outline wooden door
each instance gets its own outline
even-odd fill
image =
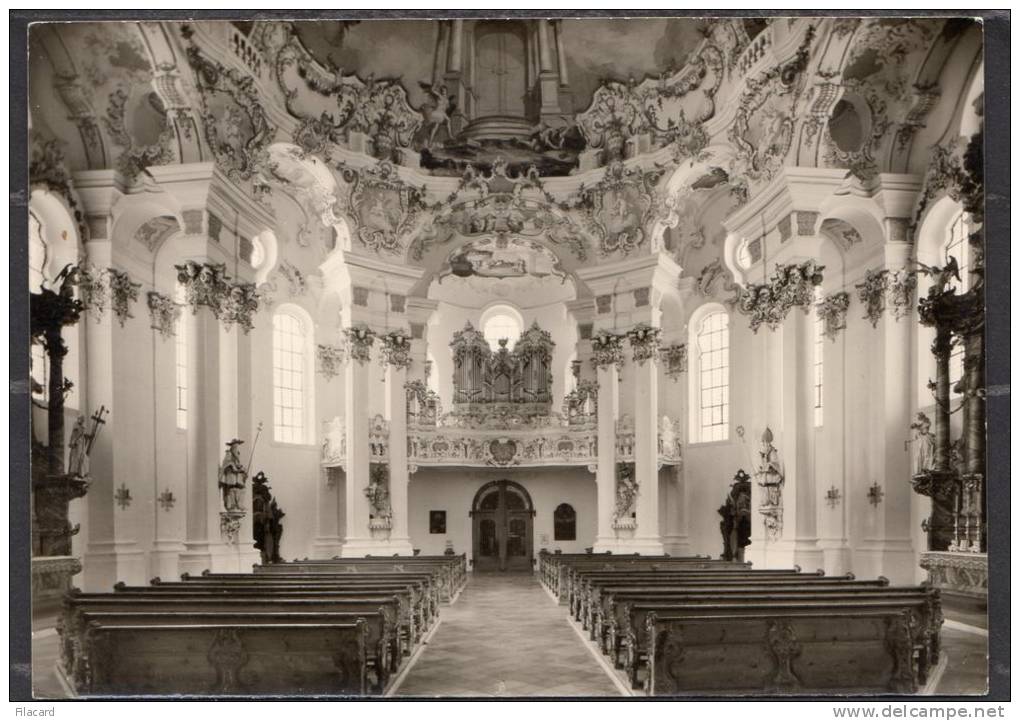
[[[510,481],[494,481],[483,487],[476,496],[472,513],[474,570],[481,572],[528,572],[532,570],[533,544],[533,510],[530,497],[522,486]]]

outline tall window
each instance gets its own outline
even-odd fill
[[[961,281],[950,280],[950,287],[954,287],[960,295],[969,289],[969,281],[968,272],[970,260],[970,247],[968,237],[969,230],[965,214],[961,212],[955,216],[951,223],[945,248],[946,260],[950,257],[955,258],[959,267]],[[952,388],[963,376],[963,362],[964,350],[962,344],[957,344],[954,348],[950,357],[950,382]]]
[[[727,314],[722,311],[713,311],[703,318],[696,331],[697,363],[697,414],[698,441],[703,442],[727,440],[729,423],[729,335]]]
[[[175,322],[175,357],[176,379],[176,425],[178,429],[187,430],[187,395],[188,391],[187,374],[187,315],[184,308]],[[178,284],[175,293],[175,301],[182,306],[185,301],[183,286]]]
[[[307,335],[305,325],[300,318],[282,310],[274,315],[273,349],[274,417],[274,437],[277,441],[289,443],[304,443],[306,433],[306,391],[309,380],[306,376],[307,348]]]
[[[499,350],[499,339],[508,339],[507,348],[512,350],[523,329],[519,315],[509,306],[494,306],[485,313],[482,320],[482,333],[493,350]]]
[[[813,393],[814,427],[822,427],[824,418],[823,405],[824,359],[824,321],[818,309],[818,305],[824,298],[820,288],[815,289],[815,310],[813,328],[814,333],[813,354]]]

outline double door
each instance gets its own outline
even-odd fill
[[[473,553],[475,570],[481,572],[528,572],[532,570],[533,541],[533,512],[527,492],[520,486],[509,481],[498,481],[489,484],[480,492],[472,512],[473,522]]]

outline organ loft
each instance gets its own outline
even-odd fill
[[[984,207],[984,27],[974,19],[868,17],[587,18],[41,22],[28,29],[28,200],[18,241],[26,250],[32,331],[21,346],[28,396],[34,627],[53,629],[35,641],[34,689],[42,697],[298,695],[649,696],[981,693],[987,687],[989,495],[1001,481],[987,465],[987,410],[986,241],[994,237]]]

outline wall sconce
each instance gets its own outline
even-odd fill
[[[881,486],[876,482],[874,482],[869,489],[867,494],[870,504],[876,507],[882,501],[884,494]]]
[[[840,491],[834,485],[826,492],[825,498],[830,508],[835,508],[840,503],[841,497]]]

